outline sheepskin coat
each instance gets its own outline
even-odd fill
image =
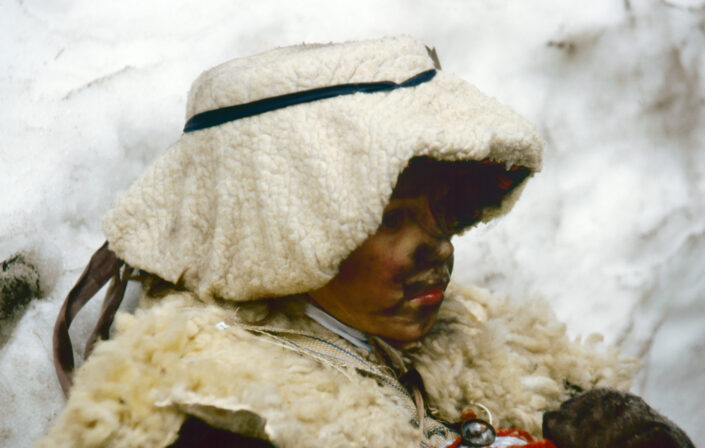
[[[179,292],[157,299],[145,297],[143,308],[134,315],[119,314],[117,337],[100,344],[77,374],[68,405],[40,447],[164,447],[173,442],[186,415],[195,415],[213,426],[270,440],[280,447],[386,447],[441,446],[456,435],[440,431],[422,436],[412,422],[414,414],[397,389],[355,365],[328,361],[316,351],[291,344],[286,329],[331,343],[375,368],[373,357],[312,321],[301,312],[300,297],[284,298],[265,326],[244,325],[244,318],[258,317],[259,310],[246,307],[206,305],[189,292]],[[587,389],[605,386],[628,389],[635,365],[612,351],[600,351],[592,344],[569,340],[564,329],[543,301],[519,303],[491,295],[480,289],[451,285],[434,329],[420,343],[403,353],[409,365],[418,369],[424,380],[430,416],[451,422],[459,420],[462,410],[482,404],[491,410],[500,427],[521,427],[540,437],[542,412],[567,399],[575,386]]]

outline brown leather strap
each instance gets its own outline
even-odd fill
[[[111,283],[105,297],[99,319],[85,346],[84,358],[88,357],[92,351],[94,346],[98,339],[105,340],[109,339],[109,332],[115,315],[123,299],[127,284],[132,272],[132,268],[128,265],[124,264],[122,268],[122,275],[118,274],[112,277]]]
[[[72,375],[74,368],[74,360],[73,349],[68,330],[74,318],[81,309],[107,282],[112,277],[119,278],[120,268],[124,263],[109,249],[107,240],[93,255],[90,261],[77,282],[66,298],[55,323],[53,335],[53,351],[55,368],[59,382],[66,396],[72,384]],[[100,333],[101,336],[107,336],[107,332],[119,302],[111,293],[119,294],[121,301],[124,290],[124,285],[118,285],[110,290],[100,319],[94,334]],[[105,316],[105,309],[111,310],[112,314],[109,318]],[[91,340],[96,341],[92,334]]]

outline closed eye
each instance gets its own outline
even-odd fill
[[[399,229],[402,225],[404,221],[405,217],[405,213],[403,209],[397,208],[385,212],[382,219],[382,227],[391,230],[395,230]]]

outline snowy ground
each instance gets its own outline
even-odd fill
[[[317,1],[194,1],[1,0],[0,5],[0,261],[19,251],[38,264],[46,297],[32,304],[0,354],[0,446],[25,447],[45,432],[64,402],[51,365],[51,329],[61,302],[92,253],[104,241],[98,222],[113,200],[181,133],[188,85],[204,69],[228,59],[282,45],[302,42],[331,41],[409,33],[437,48],[445,70],[456,72],[533,120],[548,143],[544,171],[532,181],[513,213],[490,227],[477,229],[457,242],[456,277],[517,297],[540,295],[550,300],[575,336],[600,331],[606,340],[641,358],[645,368],[633,390],[686,429],[696,443],[704,439],[705,391],[705,207],[705,0],[600,0],[579,3],[555,0]],[[74,337],[83,340],[96,311],[95,304],[77,322]]]

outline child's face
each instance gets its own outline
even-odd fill
[[[317,304],[344,323],[368,333],[378,335],[388,340],[402,342],[418,340],[428,332],[434,323],[449,279],[453,260],[453,247],[450,241],[450,235],[441,229],[431,211],[428,195],[423,194],[412,197],[393,198],[385,209],[382,226],[341,263],[338,275],[322,288],[309,294]]]
[[[414,159],[399,178],[391,199],[384,211],[383,220],[379,228],[341,263],[338,274],[325,286],[308,294],[320,306],[341,321],[364,332],[380,336],[392,342],[403,343],[420,339],[430,330],[434,323],[448,283],[453,262],[453,247],[450,240],[451,236],[476,222],[482,208],[497,205],[510,189],[528,175],[528,170],[511,169],[507,172],[503,165],[489,162],[440,162],[425,158]]]

